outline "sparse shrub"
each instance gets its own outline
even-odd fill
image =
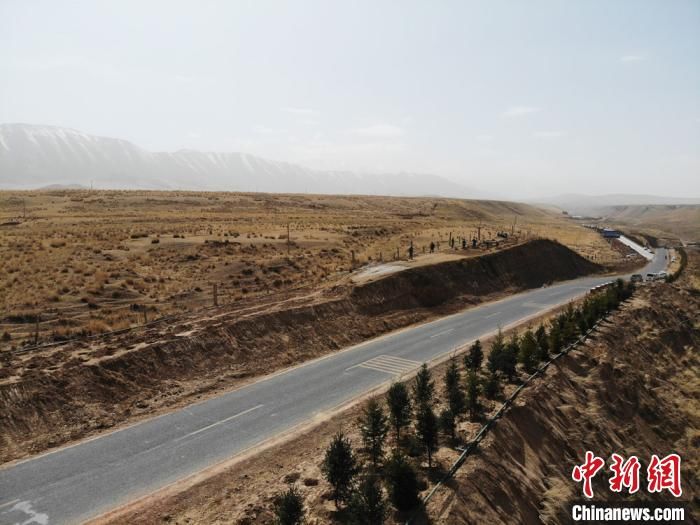
[[[537,346],[537,342],[533,333],[529,328],[524,334],[520,342],[518,356],[518,360],[523,366],[526,371],[531,373],[535,369]]]
[[[549,342],[546,330],[544,325],[540,324],[535,333],[535,338],[537,342],[537,347],[536,356],[535,356],[538,361],[546,361],[549,356]]]
[[[455,439],[456,425],[456,420],[454,415],[449,408],[444,408],[440,413],[439,420],[439,424],[440,428],[445,435],[449,437],[453,440]]]
[[[348,507],[349,523],[353,525],[382,525],[387,517],[388,510],[382,489],[375,474],[371,473],[364,476],[356,490],[354,490]]]
[[[464,393],[461,386],[461,375],[455,358],[453,357],[450,362],[446,371],[444,380],[445,384],[445,397],[447,398],[450,412],[455,419],[465,412],[465,400]]]
[[[359,470],[355,456],[350,442],[341,431],[334,436],[334,437],[326,451],[321,470],[332,488],[334,502],[338,509],[340,502],[344,502],[348,499],[352,485],[353,480]]]
[[[431,377],[431,374],[426,364],[424,363],[419,370],[413,382],[413,392],[416,406],[426,405],[427,406],[431,405],[433,401],[435,390],[435,384]]]
[[[387,463],[386,468],[386,479],[391,502],[397,510],[404,512],[415,508],[419,502],[418,497],[419,493],[418,486],[418,482],[415,471],[405,456],[400,451],[395,451]]]
[[[396,433],[397,445],[399,441],[401,429],[405,428],[409,424],[411,416],[411,403],[407,387],[402,383],[398,382],[391,385],[387,393],[387,402],[389,409],[390,421]]]
[[[478,416],[481,406],[479,400],[480,390],[479,379],[474,371],[468,373],[466,392],[466,400],[467,410],[469,411],[470,419],[473,420]]]
[[[483,359],[483,353],[482,346],[479,340],[476,340],[470,347],[468,352],[464,358],[465,367],[470,370],[477,370],[481,367]]]
[[[369,456],[373,467],[377,468],[384,456],[384,445],[388,431],[388,419],[384,413],[380,405],[375,399],[371,399],[366,405],[358,422],[365,450]]]
[[[425,449],[427,455],[429,468],[432,467],[432,453],[437,450],[438,442],[438,420],[431,406],[427,404],[421,404],[418,409],[416,423],[416,432]]]
[[[289,486],[288,490],[283,493],[276,496],[274,502],[275,523],[278,525],[299,525],[303,523],[305,511],[302,497],[298,490],[293,486]]]
[[[497,374],[493,372],[490,372],[484,385],[484,395],[489,399],[495,399],[500,393],[500,383]]]

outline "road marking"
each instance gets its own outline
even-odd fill
[[[15,499],[13,500],[12,500],[2,504],[0,504],[0,508],[2,508],[16,503],[20,501],[19,499]]]
[[[430,336],[431,339],[451,332],[454,331],[454,328],[450,328],[452,329],[445,330],[434,335]]]
[[[209,429],[227,422],[242,416],[253,411],[258,409],[265,405],[260,404],[256,406],[234,415],[229,417],[201,428],[186,435],[181,437],[174,440],[176,442],[200,433],[205,431]]]
[[[407,366],[417,366],[419,362],[412,360],[402,358],[395,356],[383,355],[378,357],[378,359],[391,362],[395,362],[402,365]]]
[[[524,305],[522,306],[537,308],[549,308],[553,306],[552,304],[546,304],[534,302],[526,302],[522,304]]]
[[[394,356],[386,355],[381,355],[348,368],[347,371],[358,367],[377,371],[393,375],[400,375],[416,368],[420,365],[420,362]]]
[[[499,315],[503,312],[498,311],[500,312],[495,312],[495,313],[484,316],[484,319],[488,319]]]

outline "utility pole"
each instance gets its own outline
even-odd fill
[[[213,286],[213,302],[214,306],[218,306],[218,288],[216,283],[214,283]]]
[[[290,251],[290,225],[288,221],[287,224],[287,253],[289,257]]]

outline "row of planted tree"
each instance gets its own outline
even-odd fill
[[[590,294],[575,308],[572,303],[546,326],[542,323],[534,330],[530,327],[522,334],[513,333],[507,340],[500,330],[493,339],[484,368],[484,352],[479,340],[475,341],[464,355],[461,366],[456,357],[451,358],[445,371],[441,387],[437,388],[431,372],[424,363],[410,383],[396,382],[391,385],[384,401],[373,399],[367,402],[357,423],[362,445],[357,453],[348,437],[342,430],[336,434],[327,448],[321,468],[337,510],[335,517],[340,522],[371,525],[384,523],[392,508],[403,514],[414,509],[420,504],[420,492],[428,486],[420,475],[422,459],[426,459],[428,474],[433,466],[433,456],[441,442],[454,446],[463,441],[456,429],[462,420],[478,421],[482,417],[484,398],[495,401],[503,396],[504,384],[517,384],[540,364],[561,351],[632,294],[632,285],[619,280],[611,286]],[[303,522],[305,513],[302,493],[294,486],[290,486],[274,500],[277,524],[294,525]]]

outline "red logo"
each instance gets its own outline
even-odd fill
[[[585,458],[585,462],[581,465],[575,466],[572,472],[572,479],[577,482],[583,481],[583,493],[588,498],[593,498],[592,479],[605,464],[605,461],[601,458],[596,456],[590,451],[586,451]]]
[[[614,453],[611,455],[613,462],[610,468],[614,475],[609,479],[610,491],[621,493],[623,487],[627,487],[629,494],[635,494],[639,489],[639,480],[640,462],[636,456],[632,456],[626,461],[619,455]]]
[[[674,453],[660,459],[656,454],[652,455],[647,470],[647,492],[652,493],[667,490],[674,496],[679,498],[682,494],[681,481],[681,459],[679,455]],[[625,488],[630,495],[639,491],[641,463],[636,456],[631,456],[626,460],[620,454],[612,453],[610,469],[612,474],[608,481],[610,490],[619,494]],[[583,484],[583,493],[586,498],[593,498],[592,480],[605,465],[605,460],[586,450],[584,464],[574,466],[572,473],[572,478],[575,482]]]
[[[648,484],[648,492],[652,493],[667,490],[676,497],[680,497],[682,493],[680,478],[681,457],[677,454],[670,454],[661,460],[654,454],[647,470]]]

